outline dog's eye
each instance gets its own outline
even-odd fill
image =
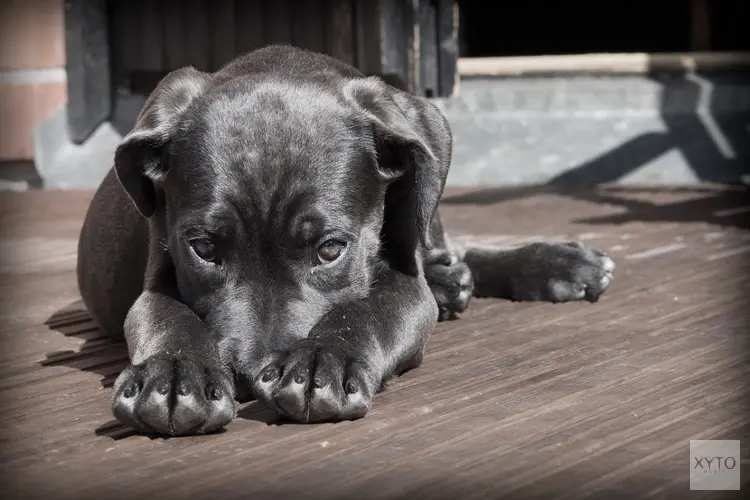
[[[205,261],[209,262],[213,262],[216,258],[216,248],[214,244],[210,239],[206,238],[198,238],[190,241],[191,247],[198,257]]]
[[[318,249],[317,255],[320,262],[324,264],[326,263],[330,263],[338,259],[343,253],[346,247],[346,243],[338,240],[331,239],[323,243]]]

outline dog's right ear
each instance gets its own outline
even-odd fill
[[[141,214],[145,217],[152,217],[156,208],[156,186],[165,179],[169,167],[165,159],[165,149],[178,126],[181,116],[194,99],[203,93],[207,88],[211,75],[197,70],[191,67],[186,67],[172,72],[163,78],[148,98],[138,117],[134,127],[122,140],[115,151],[114,168],[118,180]]]

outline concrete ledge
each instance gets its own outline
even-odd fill
[[[637,184],[692,184],[702,181],[731,183],[747,181],[750,159],[750,77],[736,73],[667,73],[662,77],[630,75],[580,76],[464,77],[459,96],[433,100],[446,115],[452,126],[454,137],[453,167],[448,178],[448,186],[462,187],[546,184],[583,186],[604,183]],[[35,132],[35,155],[37,167],[45,188],[92,188],[97,186],[111,166],[115,149],[121,138],[130,128],[143,102],[143,96],[118,96],[112,120],[102,125],[79,147],[69,140],[63,110],[46,120]]]
[[[96,188],[111,167],[115,150],[122,136],[109,122],[105,122],[95,129],[86,141],[79,145],[72,142],[68,133],[67,116],[67,108],[61,108],[41,123],[34,131],[34,160],[37,171],[42,180],[43,187],[49,189],[77,189]]]
[[[643,74],[655,71],[683,71],[687,70],[706,71],[736,71],[750,67],[750,52],[690,52],[688,53],[611,53],[567,55],[462,58],[458,62],[458,71],[461,76],[486,76],[552,74]]]
[[[511,186],[533,184],[591,185],[605,182],[627,184],[690,184],[700,181],[741,182],[750,171],[750,78],[737,74],[704,74],[689,73],[668,75],[660,79],[632,75],[543,77],[539,76],[464,78],[459,95],[455,98],[434,100],[450,121],[454,137],[453,165],[448,180],[448,186]]]

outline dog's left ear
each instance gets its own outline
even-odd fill
[[[450,162],[452,141],[449,125],[442,113],[430,102],[389,86],[377,77],[369,77],[350,81],[344,88],[344,96],[366,115],[372,123],[378,173],[389,185],[386,192],[386,209],[384,225],[386,244],[398,244],[402,251],[413,252],[419,243],[429,249],[432,245],[430,238],[430,227],[444,188]]]

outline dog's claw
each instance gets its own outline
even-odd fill
[[[210,400],[217,401],[221,400],[223,396],[223,393],[221,389],[216,387],[211,387],[208,391],[208,396]]]
[[[358,392],[359,391],[359,387],[357,381],[353,379],[349,379],[347,382],[346,387],[346,393],[349,394],[354,394]]]
[[[129,382],[123,390],[123,394],[122,392],[123,397],[128,399],[133,397],[135,395],[136,391],[136,386],[133,382]]]

